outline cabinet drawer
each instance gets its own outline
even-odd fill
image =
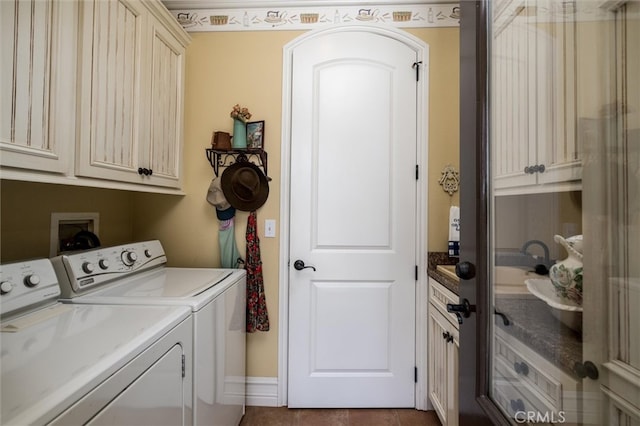
[[[454,314],[447,312],[446,304],[450,303],[455,304],[459,303],[459,297],[439,283],[433,279],[429,277],[429,299],[432,305],[446,317],[458,328],[457,318]]]
[[[559,415],[559,411],[553,408],[535,396],[519,383],[504,379],[500,379],[493,382],[494,400],[510,417],[515,418],[518,423],[522,423],[529,413],[539,413],[540,418]]]
[[[544,367],[538,365],[528,357],[509,344],[500,336],[496,336],[495,343],[495,350],[496,366],[501,366],[501,372],[505,376],[520,382],[524,385],[536,390],[543,398],[547,400],[552,407],[558,410],[562,408],[562,384],[557,380],[543,370]]]

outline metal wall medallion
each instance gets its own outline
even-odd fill
[[[444,191],[448,193],[451,196],[459,190],[459,172],[456,171],[452,165],[448,165],[443,169],[441,177],[438,183],[442,186]]]

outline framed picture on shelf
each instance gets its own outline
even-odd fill
[[[263,149],[264,143],[264,133],[265,121],[256,121],[254,122],[248,122],[246,127],[247,131],[247,149]]]

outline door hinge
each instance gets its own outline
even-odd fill
[[[417,366],[415,367],[414,368],[414,383],[418,383],[418,370]]]
[[[415,177],[416,175],[416,180],[420,179],[419,178],[419,165],[416,164],[415,170],[416,174]]]
[[[420,67],[420,66],[422,63],[422,61],[417,61],[412,64],[412,69],[413,67],[416,71],[416,81],[419,81]]]
[[[181,357],[181,370],[182,378],[184,378],[186,374],[185,369],[185,357],[184,353]]]
[[[419,270],[418,265],[415,265],[415,279],[417,282],[418,278],[418,274]]]

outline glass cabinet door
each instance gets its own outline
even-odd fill
[[[489,3],[488,65],[489,73],[489,249],[488,282],[491,319],[489,323],[489,396],[504,418],[513,424],[538,423],[593,425],[640,425],[640,1],[501,0]]]

